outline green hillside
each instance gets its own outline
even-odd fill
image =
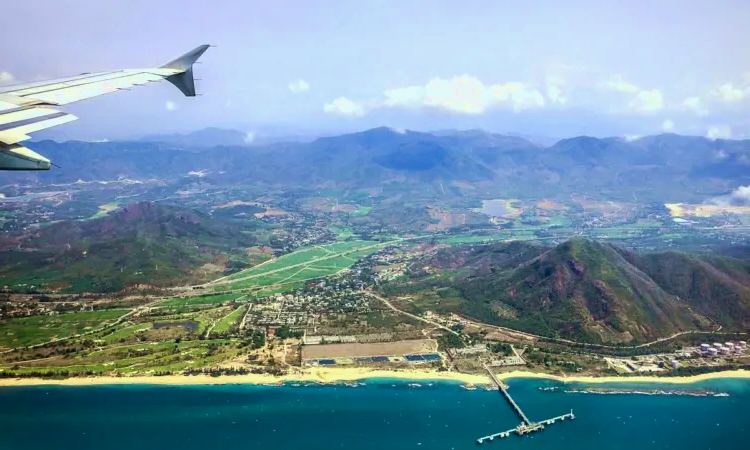
[[[491,245],[443,249],[412,265],[412,285],[423,294],[437,290],[441,296],[455,296],[456,311],[486,322],[520,329],[540,335],[565,338],[597,343],[637,343],[688,330],[715,329],[718,323],[728,329],[745,329],[750,323],[750,264],[735,259],[709,255],[690,255],[673,252],[655,254],[637,255],[610,245],[583,239],[573,239],[551,249],[544,249],[521,243]]]
[[[45,227],[24,239],[17,248],[8,248],[0,253],[0,275],[4,285],[25,287],[31,290],[60,290],[64,292],[114,292],[133,285],[167,286],[187,278],[199,280],[222,272],[229,252],[239,253],[255,243],[253,236],[243,232],[231,221],[206,215],[189,209],[154,203],[146,202],[127,206],[101,218],[84,221],[67,221]]]

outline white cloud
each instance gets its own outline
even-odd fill
[[[15,77],[10,73],[6,71],[0,71],[0,85],[3,85],[12,83],[15,79]]]
[[[730,202],[734,205],[746,205],[750,206],[750,185],[746,186],[740,186],[734,191],[730,194]]]
[[[345,97],[340,97],[330,103],[324,104],[324,110],[326,113],[351,117],[362,117],[365,113],[364,106]]]
[[[250,131],[246,132],[244,137],[244,141],[246,144],[250,144],[255,140],[256,136],[254,132],[253,131]]]
[[[715,197],[709,200],[710,203],[722,206],[750,206],[750,185],[745,186],[740,186],[729,194],[723,196]]]
[[[639,135],[625,135],[623,137],[626,142],[631,142],[639,139],[643,136]]]
[[[173,111],[177,109],[177,104],[171,101],[166,101],[165,106],[166,110],[169,111]]]
[[[712,126],[709,126],[707,132],[706,136],[710,139],[714,140],[717,139],[727,139],[731,138],[732,134],[730,127],[726,125],[716,125]]]
[[[495,106],[506,106],[516,111],[534,108],[541,108],[545,106],[545,99],[539,91],[522,83],[515,82],[485,86],[478,78],[467,75],[451,78],[453,79],[433,78],[424,86],[411,86],[386,90],[384,94],[386,99],[381,106],[388,107],[415,108],[432,108],[466,114],[480,114]]]
[[[653,113],[663,108],[663,99],[661,91],[657,89],[654,89],[649,91],[644,90],[639,93],[636,97],[632,99],[629,105],[632,110],[643,113]]]
[[[699,116],[706,116],[709,112],[705,106],[703,100],[699,97],[690,97],[685,99],[680,106],[683,110],[684,109],[691,111]]]
[[[631,93],[637,92],[641,89],[639,87],[623,80],[622,77],[618,76],[611,80],[603,81],[598,84],[601,89],[620,92]]]
[[[665,120],[664,120],[661,126],[662,131],[666,133],[670,133],[674,132],[674,123],[671,119],[667,119]]]
[[[746,97],[750,97],[750,87],[746,88],[735,87],[732,83],[725,83],[717,89],[712,92],[715,96],[726,102],[734,102],[742,100]]]
[[[565,84],[565,82],[562,78],[558,76],[553,75],[546,77],[546,91],[547,97],[553,104],[557,104],[563,106],[567,104],[568,100],[563,94],[562,88]]]
[[[288,88],[292,93],[300,93],[309,91],[310,87],[309,83],[302,79],[299,79],[289,83]]]

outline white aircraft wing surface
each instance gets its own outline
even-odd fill
[[[60,125],[78,119],[74,115],[61,111],[57,107],[71,103],[166,79],[182,91],[185,96],[196,96],[192,67],[196,60],[208,49],[209,45],[202,45],[180,57],[158,68],[146,69],[128,69],[96,73],[88,73],[70,77],[32,83],[0,86],[0,170],[49,170],[51,165],[50,160],[23,146],[21,142],[30,139],[29,133]]]

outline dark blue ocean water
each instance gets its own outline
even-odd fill
[[[322,449],[326,450],[405,449],[475,449],[477,437],[513,428],[519,421],[498,391],[463,391],[454,383],[435,383],[432,387],[410,388],[403,381],[368,381],[366,387],[350,388],[340,386],[272,387],[242,385],[206,386],[158,386],[24,387],[0,388],[0,449],[180,449]],[[726,398],[661,396],[572,394],[541,392],[536,387],[555,385],[554,381],[510,380],[510,392],[533,421],[575,410],[576,420],[557,423],[532,436],[507,438],[483,444],[482,449],[699,449],[750,449],[750,383],[746,380],[720,380],[671,388],[712,389],[730,393]]]

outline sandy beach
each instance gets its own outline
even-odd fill
[[[578,376],[562,377],[549,374],[521,371],[517,371],[497,374],[497,378],[501,380],[506,380],[514,378],[529,378],[546,379],[558,381],[565,383],[571,382],[586,383],[650,383],[673,384],[689,384],[714,379],[726,379],[731,378],[736,379],[740,378],[745,379],[750,379],[750,371],[738,370],[733,370],[683,377],[668,377],[646,376],[618,377],[606,377]]]
[[[488,376],[445,372],[412,370],[406,371],[392,371],[355,368],[347,368],[327,369],[313,369],[300,374],[292,374],[284,376],[277,376],[253,374],[243,375],[212,377],[208,375],[201,375],[185,376],[181,375],[159,376],[105,377],[87,377],[52,380],[33,378],[0,379],[0,386],[53,385],[91,385],[126,384],[190,385],[211,384],[252,384],[267,385],[288,382],[315,382],[328,383],[345,382],[379,378],[397,379],[417,381],[429,380],[440,381],[455,381],[470,384],[486,384],[490,382]]]
[[[392,371],[361,368],[315,368],[303,373],[286,375],[281,377],[251,374],[245,375],[212,377],[207,375],[184,376],[180,375],[160,376],[104,377],[86,377],[55,380],[32,378],[16,378],[0,379],[0,386],[63,385],[79,386],[88,385],[140,384],[165,385],[251,384],[267,385],[288,382],[318,382],[327,383],[346,382],[380,378],[397,379],[413,381],[454,381],[469,384],[490,384],[488,376],[448,372],[413,370]],[[497,375],[498,379],[505,380],[516,378],[527,378],[546,379],[564,382],[597,383],[653,383],[688,384],[712,379],[731,378],[739,378],[750,379],[750,371],[736,370],[685,377],[661,377],[649,376],[627,377],[601,377],[581,376],[561,377],[549,374],[521,371],[508,372]]]

